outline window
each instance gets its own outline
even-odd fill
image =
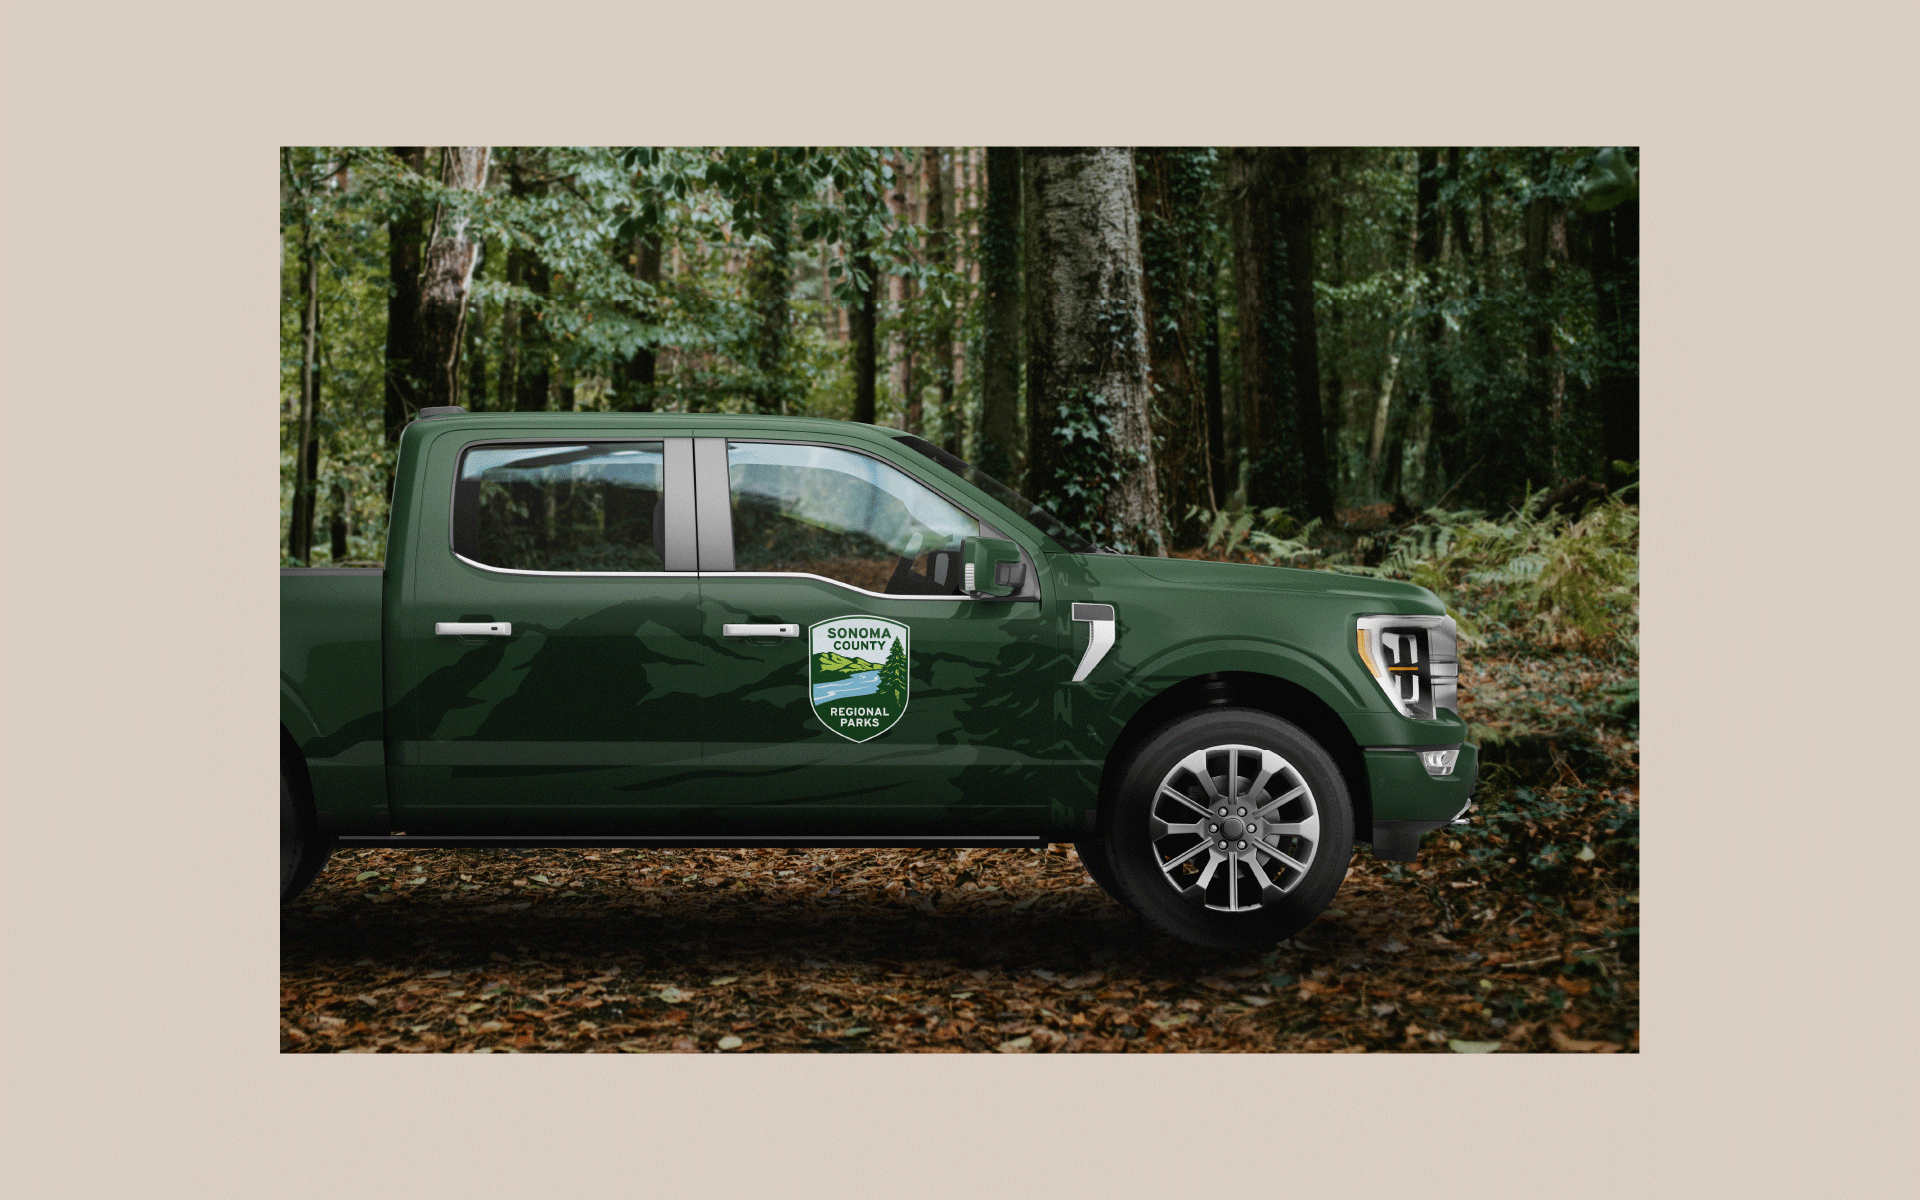
[[[900,434],[895,437],[899,444],[926,457],[944,469],[974,485],[1036,526],[1070,553],[1080,554],[1097,552],[1098,547],[1087,538],[1009,487],[955,456],[913,435]]]
[[[736,571],[808,572],[875,593],[902,595],[958,595],[960,591],[960,549],[963,538],[980,534],[978,522],[906,474],[867,456],[830,447],[765,443],[729,442],[728,462]]]
[[[514,570],[569,572],[642,572],[663,570],[662,441],[559,445],[485,445],[468,448],[462,458],[454,495],[454,550],[482,565]]]

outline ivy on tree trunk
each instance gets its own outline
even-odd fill
[[[1028,357],[1028,483],[1038,501],[1097,539],[1136,553],[1164,554],[1166,542],[1152,450],[1147,339],[1143,305],[1136,182],[1131,150],[1110,148],[1024,148]]]
[[[479,248],[470,231],[471,220],[464,193],[479,193],[487,180],[490,147],[444,147],[441,182],[448,195],[436,209],[433,227],[423,257],[419,314],[420,379],[422,408],[457,404],[459,394],[458,365],[464,319]]]

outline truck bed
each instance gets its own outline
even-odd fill
[[[381,611],[384,571],[379,568],[281,569],[281,718],[283,727],[304,757],[321,833],[389,834],[385,776],[381,631]]]

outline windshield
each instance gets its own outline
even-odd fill
[[[953,455],[916,436],[903,434],[896,437],[898,442],[928,458],[946,470],[978,488],[1038,528],[1070,553],[1093,553],[1098,548],[1087,538],[1009,487]]]

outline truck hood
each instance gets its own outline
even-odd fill
[[[1127,562],[1148,576],[1169,583],[1185,586],[1288,591],[1321,595],[1356,597],[1378,602],[1397,612],[1443,614],[1445,609],[1431,591],[1417,585],[1393,580],[1343,574],[1337,572],[1173,558],[1125,556]]]

